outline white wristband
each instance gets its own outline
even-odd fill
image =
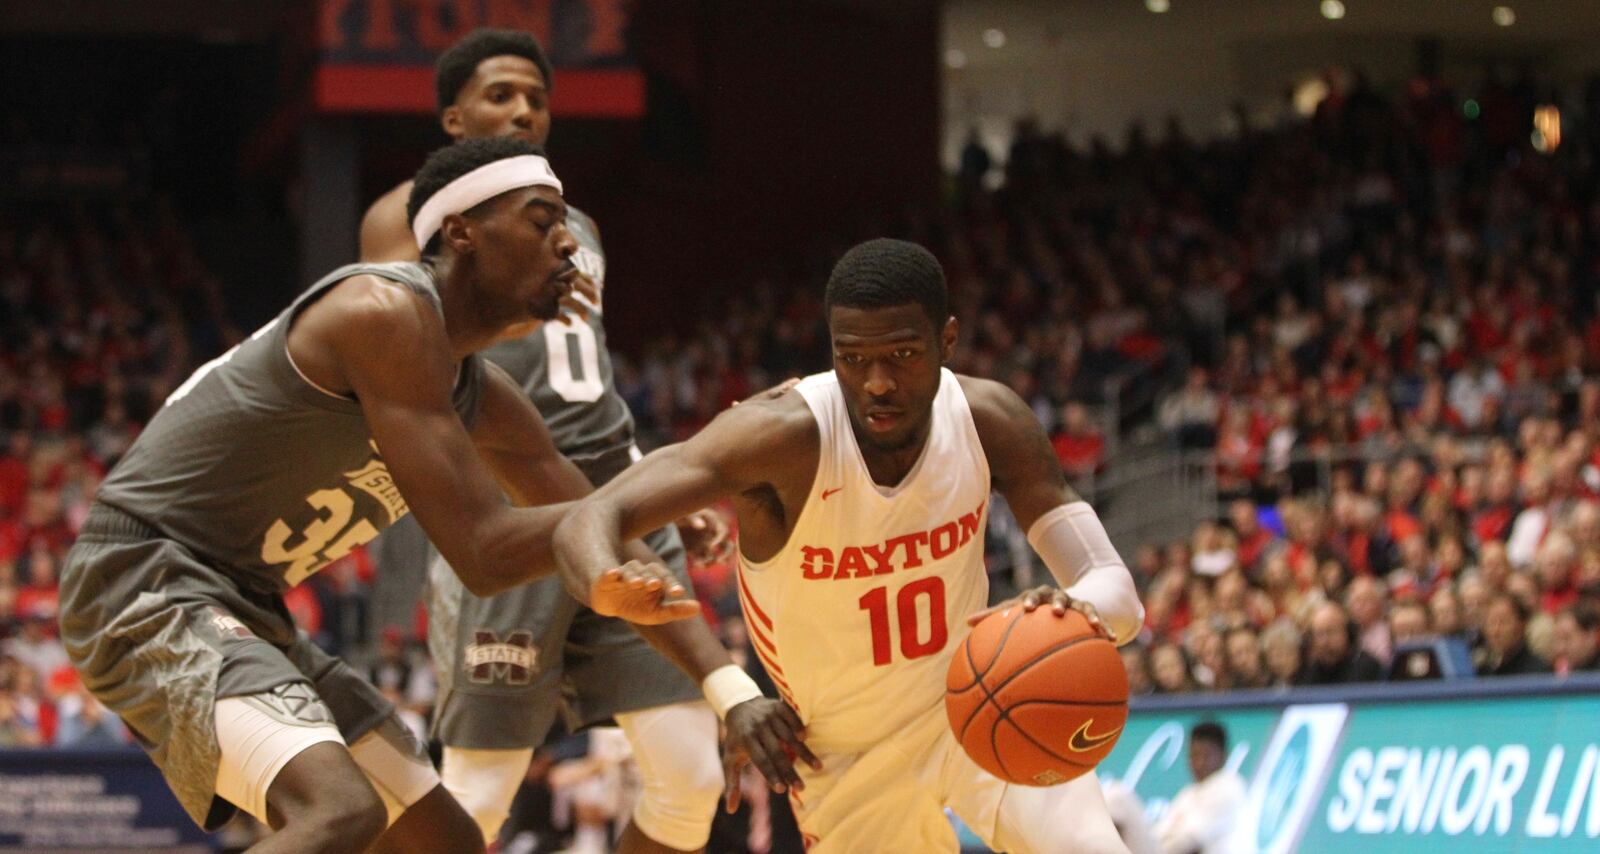
[[[752,678],[736,665],[728,664],[714,671],[703,680],[701,687],[709,703],[717,713],[719,719],[724,718],[733,707],[749,700],[763,696],[761,691]]]

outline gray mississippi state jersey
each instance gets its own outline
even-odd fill
[[[634,421],[626,404],[616,392],[613,381],[613,369],[606,344],[601,305],[593,305],[586,321],[575,321],[571,324],[545,323],[521,339],[501,343],[484,351],[483,355],[506,370],[523,388],[544,418],[555,446],[566,456],[585,457],[633,443]],[[568,207],[568,224],[580,247],[573,261],[604,293],[605,257],[593,220],[579,210]]]
[[[372,438],[358,401],[314,387],[289,359],[286,331],[300,310],[343,279],[368,273],[403,284],[443,311],[430,270],[416,263],[343,266],[313,285],[276,318],[239,345],[195,371],[170,397],[101,486],[97,500],[138,518],[182,544],[250,590],[279,593],[370,540],[409,511]],[[482,359],[472,355],[461,364],[453,397],[454,408],[470,428],[476,417],[485,379]],[[406,357],[407,342],[393,342],[397,359]]]

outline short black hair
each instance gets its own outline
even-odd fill
[[[870,309],[892,307],[915,303],[922,307],[936,330],[941,330],[949,317],[947,287],[943,269],[931,252],[917,244],[900,240],[880,238],[859,244],[847,251],[833,267],[826,286],[825,308],[829,310],[836,306]]]
[[[1194,726],[1189,733],[1191,742],[1206,741],[1213,743],[1221,750],[1225,752],[1227,748],[1227,736],[1225,728],[1219,723],[1214,721],[1202,721]]]
[[[540,43],[531,34],[517,30],[481,28],[475,30],[445,51],[437,60],[435,78],[438,107],[439,112],[454,104],[462,89],[475,73],[479,64],[491,57],[509,55],[522,57],[531,61],[539,68],[546,90],[553,90],[552,68]]]
[[[544,148],[519,137],[493,137],[465,140],[439,148],[430,154],[416,175],[407,205],[407,224],[413,225],[418,212],[428,199],[454,180],[486,164],[512,157],[526,155],[545,156]],[[438,239],[437,233],[421,253],[428,256],[436,251]],[[476,211],[476,206],[465,213]]]

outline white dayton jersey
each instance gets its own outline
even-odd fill
[[[740,559],[740,592],[754,646],[782,694],[807,725],[809,745],[817,752],[854,752],[882,740],[941,703],[949,660],[967,631],[965,618],[986,604],[988,586],[983,557],[983,531],[990,492],[990,470],[963,391],[953,373],[943,369],[924,451],[903,481],[894,487],[878,486],[872,479],[857,443],[838,380],[832,372],[807,377],[797,387],[817,420],[821,441],[818,467],[809,497],[783,550],[764,563]]]

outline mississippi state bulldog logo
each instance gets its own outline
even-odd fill
[[[530,631],[522,630],[513,631],[503,641],[495,632],[485,629],[474,630],[475,641],[465,647],[464,666],[471,682],[481,684],[500,682],[510,685],[526,685],[530,683],[535,669],[537,652],[533,645],[533,636]]]

